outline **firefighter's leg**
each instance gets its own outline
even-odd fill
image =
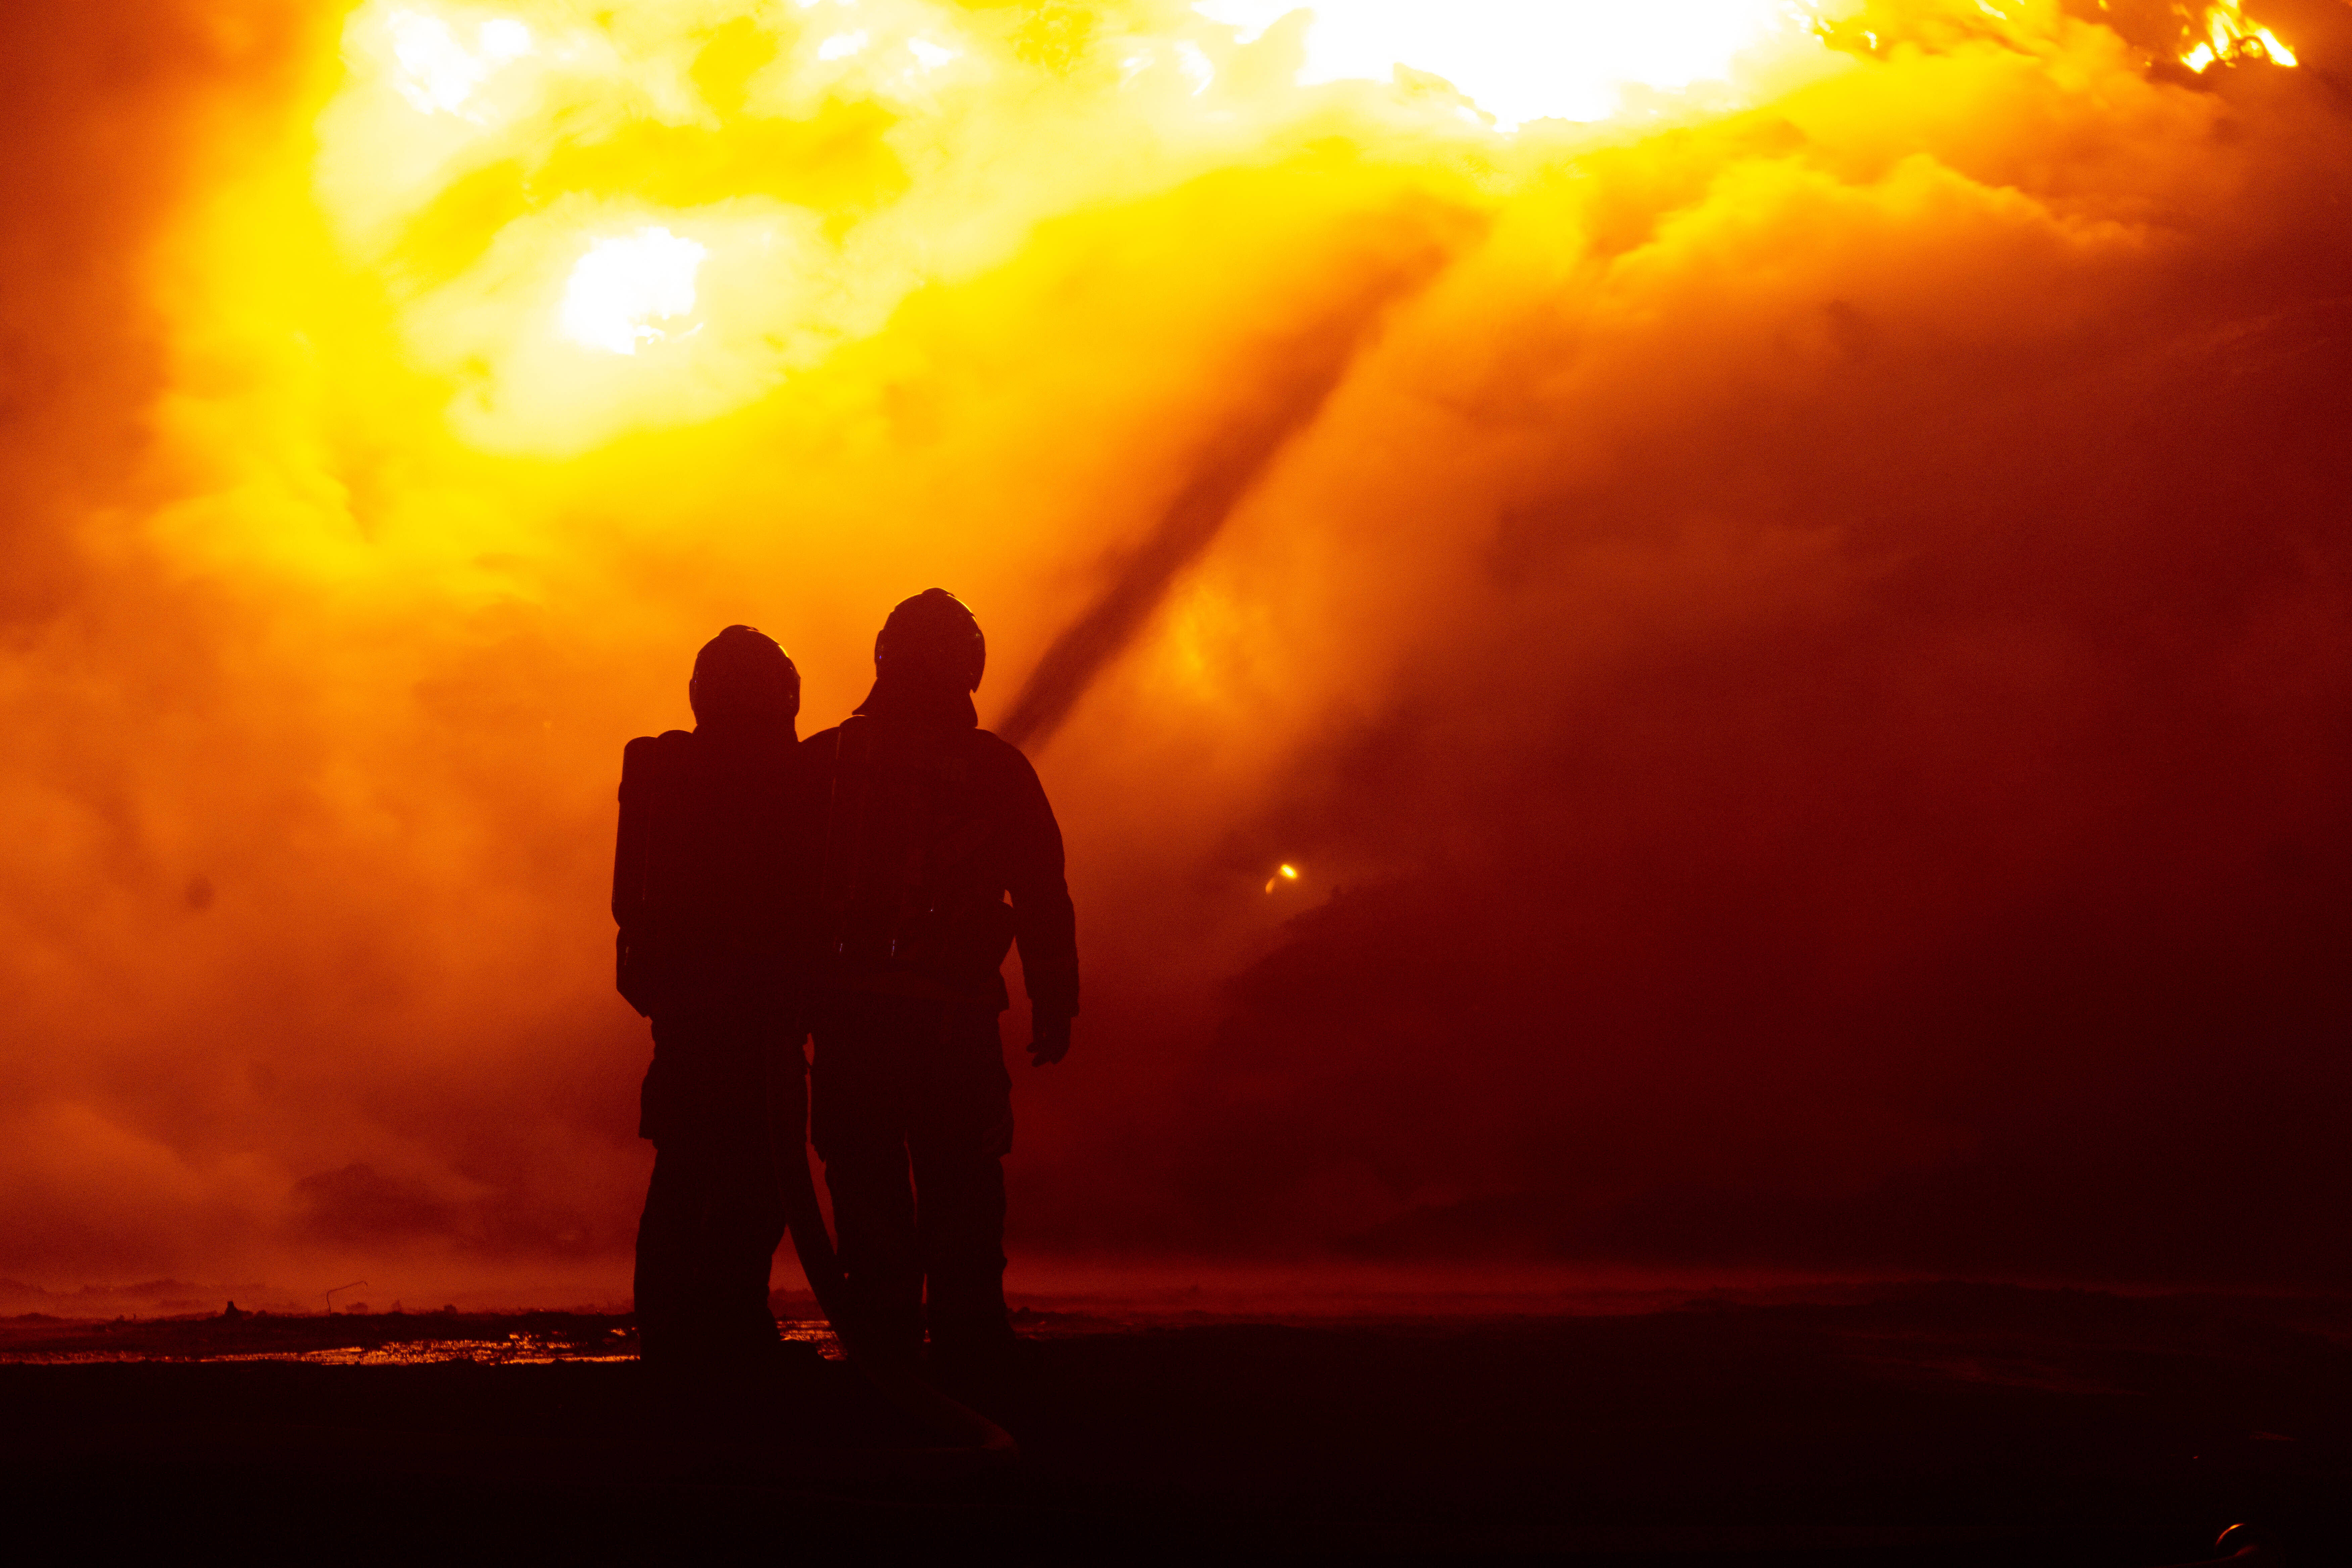
[[[818,1029],[812,1080],[812,1132],[832,1198],[838,1254],[856,1324],[871,1352],[912,1359],[921,1343],[921,1273],[903,1119],[898,1100],[893,1042],[886,1032],[854,1021]]]
[[[706,1363],[773,1353],[777,1340],[766,1300],[771,1260],[782,1234],[782,1206],[769,1157],[757,1031],[750,1026],[723,1026],[709,1019],[656,1019],[659,1055],[646,1089],[644,1130],[656,1142],[656,1163],[638,1237],[635,1287],[641,1354],[656,1364]]]
[[[674,1139],[667,1148],[659,1148],[636,1237],[634,1290],[642,1359],[650,1363],[673,1365],[699,1356],[705,1331],[698,1308],[704,1293],[702,1244],[709,1204],[709,1162]]]
[[[702,1307],[713,1353],[728,1358],[772,1354],[778,1343],[775,1321],[767,1303],[773,1256],[785,1233],[782,1207],[765,1140],[736,1140],[719,1162],[718,1181],[701,1242],[698,1275],[704,1293]]]
[[[1005,1189],[1002,1163],[1011,1145],[1013,1126],[1009,1086],[994,1014],[957,1013],[947,1020],[908,1126],[908,1140],[918,1195],[919,1247],[928,1285],[927,1316],[934,1352],[950,1359],[992,1352],[1012,1338],[1003,1298]]]
[[[779,1077],[774,1124],[748,1117],[730,1125],[721,1186],[713,1206],[708,1260],[714,1328],[723,1343],[754,1355],[772,1353],[778,1342],[775,1321],[768,1304],[772,1259],[786,1233],[784,1208],[776,1180],[772,1137],[790,1138],[796,1152],[805,1118],[805,1078],[799,1072]],[[761,1105],[771,1089],[764,1072],[740,1074],[734,1089],[747,1106]]]

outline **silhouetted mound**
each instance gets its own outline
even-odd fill
[[[2208,1558],[2223,1526],[2252,1520],[2266,1539],[2258,1564],[2352,1558],[2352,1303],[1932,1285],[1829,1290],[1770,1305],[1724,1299],[1637,1315],[1312,1326],[1244,1322],[1031,1338],[1010,1362],[940,1375],[1021,1438],[1025,1461],[1009,1469],[937,1449],[844,1366],[795,1346],[756,1374],[663,1379],[633,1361],[601,1362],[619,1323],[593,1317],[474,1320],[472,1338],[569,1336],[583,1355],[539,1364],[321,1364],[278,1360],[0,1365],[0,1485],[20,1536],[153,1531],[177,1547],[216,1542],[276,1552],[331,1542],[337,1560],[504,1553],[693,1553],[749,1542],[785,1552],[951,1548],[964,1554],[1531,1550],[1632,1562],[2168,1564]],[[121,1326],[10,1325],[10,1332],[184,1346],[224,1328],[183,1322]],[[287,1346],[330,1320],[265,1324]],[[334,1330],[402,1331],[389,1320],[332,1320]]]

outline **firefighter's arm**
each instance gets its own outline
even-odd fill
[[[1078,1011],[1078,978],[1074,908],[1066,888],[1063,841],[1052,808],[1033,768],[1017,752],[1009,814],[1011,837],[1008,879],[1025,984],[1032,1005],[1034,1035],[1028,1047],[1035,1066],[1060,1062],[1070,1048],[1072,1021]]]

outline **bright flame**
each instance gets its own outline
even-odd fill
[[[597,240],[571,272],[561,310],[561,331],[571,342],[624,355],[634,355],[638,343],[659,341],[668,334],[649,323],[688,314],[696,307],[695,275],[708,252],[704,246],[654,225],[630,236]]]
[[[1059,215],[1170,190],[1334,111],[1475,144],[1469,156],[1494,157],[1497,135],[1532,119],[1593,120],[1626,108],[1694,121],[1844,68],[1812,31],[1814,5],[1795,0],[1688,0],[1626,7],[1611,0],[1464,0],[1454,5],[1338,0],[1296,14],[1276,0],[1203,0],[1116,26],[1096,7],[972,8],[924,0],[814,0],[735,15],[713,0],[670,0],[594,14],[550,0],[510,0],[515,15],[492,16],[411,0],[369,0],[344,28],[351,79],[319,121],[315,190],[348,257],[391,282],[399,333],[415,367],[448,389],[447,417],[463,441],[487,451],[578,455],[635,430],[694,424],[730,412],[879,332],[917,290],[970,280],[1017,256],[1038,224]],[[640,353],[698,301],[709,321],[691,355]],[[583,374],[575,345],[616,356],[611,370]]]
[[[1496,130],[1507,131],[1536,118],[1597,121],[1620,110],[1631,87],[1672,91],[1731,79],[1738,57],[1776,37],[1793,37],[1811,24],[1810,8],[1779,0],[1700,0],[1676,5],[1626,5],[1621,0],[1454,0],[1441,6],[1420,0],[1322,0],[1309,8],[1301,85],[1355,79],[1388,82],[1399,67],[1441,77],[1494,117]],[[1286,0],[1198,0],[1194,9],[1206,18],[1235,27],[1242,41],[1254,39],[1300,7]]]
[[[2299,64],[2292,51],[2268,27],[2246,22],[2237,0],[2220,0],[2208,7],[2204,21],[2204,37],[2180,58],[2183,63],[2200,74],[2217,61],[2266,60],[2288,68]]]
[[[942,68],[960,57],[958,51],[920,37],[908,39],[907,47],[917,58],[924,70],[935,70]]]
[[[532,52],[533,41],[528,26],[512,18],[494,18],[482,22],[476,30],[477,47],[468,50],[448,23],[439,17],[404,10],[393,12],[384,24],[400,73],[394,87],[420,113],[458,113],[475,92],[502,67]]]

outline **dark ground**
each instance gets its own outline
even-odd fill
[[[2223,1525],[2258,1521],[2271,1542],[2257,1562],[2352,1563],[2352,1302],[2115,1295],[1948,1284],[1884,1289],[1825,1304],[1702,1303],[1643,1315],[1307,1326],[1229,1322],[1036,1337],[1016,1387],[969,1391],[1023,1440],[1017,1466],[940,1451],[814,1350],[759,1394],[698,1404],[652,1380],[626,1353],[626,1320],[556,1315],[191,1320],[98,1325],[0,1321],[0,1494],[10,1540],[86,1552],[229,1551],[348,1561],[884,1552],[947,1545],[986,1557],[1542,1550],[1599,1562],[2161,1564],[2205,1558]],[[279,1355],[425,1341],[472,1344],[486,1361],[356,1365],[221,1359],[29,1363],[23,1357]]]

